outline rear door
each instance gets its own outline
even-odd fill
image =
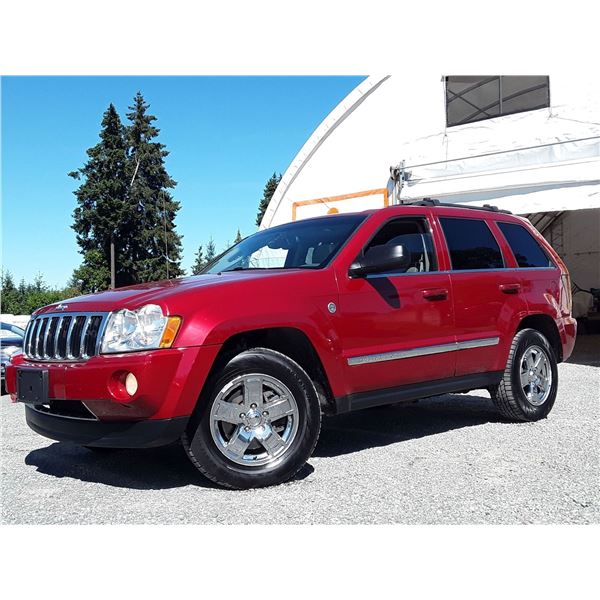
[[[506,244],[490,218],[458,216],[447,210],[438,217],[446,243],[449,261],[457,345],[455,372],[457,376],[484,372],[504,370],[512,337],[519,321],[526,314],[527,308],[523,293],[520,275],[511,263]]]
[[[336,273],[339,289],[339,334],[342,347],[348,393],[354,393],[446,378],[453,376],[455,363],[454,330],[449,273],[440,272],[435,239],[427,211],[411,215],[389,217],[384,220],[375,215],[371,222],[376,224],[358,251],[363,254],[370,247],[383,244],[401,244],[411,251],[411,265],[401,271],[373,274],[354,279],[349,277],[348,269],[356,254],[340,265]]]

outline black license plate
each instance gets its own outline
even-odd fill
[[[41,369],[17,369],[17,401],[35,404],[45,404],[48,400],[48,371]]]

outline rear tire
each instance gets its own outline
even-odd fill
[[[558,380],[557,360],[554,352],[547,339],[539,331],[532,329],[523,329],[516,334],[512,342],[506,367],[500,384],[490,389],[492,400],[502,416],[511,421],[536,421],[547,417],[554,404],[557,392]]]
[[[312,382],[301,366],[285,355],[266,348],[254,348],[238,354],[219,372],[209,378],[182,440],[183,446],[192,462],[205,476],[221,486],[234,489],[243,489],[269,486],[289,480],[302,468],[312,454],[320,432],[321,414],[317,392]]]

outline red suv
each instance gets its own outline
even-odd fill
[[[41,435],[94,448],[152,447],[180,440],[194,465],[211,480],[233,489],[273,485],[291,478],[310,457],[318,439],[322,414],[330,415],[441,394],[487,387],[500,414],[513,421],[534,421],[548,416],[557,394],[557,363],[569,358],[575,341],[576,323],[571,314],[570,278],[562,261],[528,221],[493,208],[469,209],[426,201],[374,211],[322,217],[276,226],[248,237],[216,259],[198,276],[141,285],[76,298],[37,310],[28,326],[22,354],[14,356],[5,376],[13,400],[24,402],[28,425]]]

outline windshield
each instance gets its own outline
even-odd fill
[[[365,215],[353,215],[330,216],[285,224],[261,231],[243,240],[228,250],[205,268],[204,273],[214,273],[237,270],[272,269],[289,269],[298,268],[317,269],[326,266],[358,226],[365,219]]]

